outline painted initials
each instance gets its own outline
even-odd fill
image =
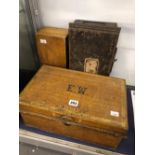
[[[87,89],[87,88],[79,86],[74,86],[76,85],[69,84],[67,88],[67,92],[68,91],[75,93],[81,94],[84,95]]]
[[[83,96],[87,88],[85,88],[78,86],[78,92],[79,94],[83,94]]]

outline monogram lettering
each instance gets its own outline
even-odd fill
[[[72,90],[75,86],[76,85],[69,84],[67,88],[67,92],[68,91],[72,92]]]
[[[86,88],[79,86],[78,88],[78,92],[79,94],[83,94],[83,96],[85,92],[87,88]]]
[[[87,88],[79,86],[71,85],[73,84],[68,84],[67,89],[67,91],[80,94],[83,95],[84,95],[87,89]]]

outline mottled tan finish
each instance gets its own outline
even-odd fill
[[[81,72],[43,65],[38,72],[29,83],[20,95],[20,111],[26,124],[51,132],[57,133],[72,137],[79,139],[112,147],[116,147],[118,145],[122,138],[126,136],[128,128],[127,111],[126,95],[126,91],[125,80]],[[75,107],[68,105],[70,99],[79,100],[79,106]],[[119,112],[119,117],[115,117],[110,115],[111,111]]]
[[[42,64],[51,65],[59,67],[66,67],[66,43],[67,39],[68,31],[67,29],[57,28],[51,28],[47,27],[39,30],[36,34],[36,41],[38,52],[39,57]],[[40,39],[45,40],[46,40],[46,43],[41,43]]]

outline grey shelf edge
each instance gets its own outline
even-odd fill
[[[72,142],[55,138],[54,137],[50,137],[42,135],[32,132],[26,130],[20,129],[19,132],[19,139],[20,143],[24,143],[34,145],[37,147],[40,147],[52,150],[58,151],[64,153],[68,153],[74,155],[124,155],[126,154],[122,154],[106,150],[97,148],[96,147],[92,147],[85,145]]]

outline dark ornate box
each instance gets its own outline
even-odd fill
[[[69,68],[75,70],[105,75],[109,75],[112,69],[113,64],[115,60],[115,56],[117,49],[117,43],[119,35],[121,28],[117,27],[117,23],[103,22],[97,22],[81,20],[75,20],[75,22],[71,23],[69,23]]]

